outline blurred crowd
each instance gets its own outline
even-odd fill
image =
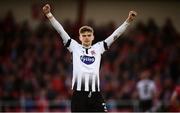
[[[34,29],[32,29],[28,21],[17,23],[12,12],[8,12],[6,16],[0,19],[0,106],[0,111],[68,111],[70,108],[71,93],[72,61],[71,55],[63,45],[61,38],[49,23],[47,19],[41,19],[39,25]],[[180,48],[179,49],[180,36],[179,32],[174,28],[173,23],[170,19],[165,20],[163,26],[159,27],[156,23],[154,19],[149,19],[147,23],[139,21],[114,43],[108,51],[103,54],[100,72],[101,88],[104,97],[108,105],[109,109],[120,109],[122,106],[117,103],[123,100],[135,100],[138,98],[133,94],[136,90],[136,84],[139,80],[140,72],[145,69],[149,70],[151,74],[150,78],[155,82],[158,91],[157,96],[159,101],[163,103],[162,111],[168,111],[168,104],[175,85],[179,82],[180,64],[179,54]],[[95,38],[94,43],[101,41],[110,35],[118,26],[114,22],[110,22],[105,25],[97,26],[91,20],[85,24],[92,26],[95,32]],[[72,23],[69,19],[61,23],[71,38],[78,40],[78,27],[77,23]]]

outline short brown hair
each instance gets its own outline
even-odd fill
[[[94,33],[94,31],[92,27],[88,26],[82,26],[79,30],[79,34],[86,32],[90,32]]]

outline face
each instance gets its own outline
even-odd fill
[[[91,46],[93,39],[94,41],[94,36],[92,32],[83,32],[85,33],[81,33],[79,37],[80,41],[81,41],[83,46],[87,47]]]
[[[150,72],[148,71],[143,71],[141,74],[141,79],[146,79],[150,77]]]

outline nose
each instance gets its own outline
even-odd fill
[[[82,38],[86,39],[89,39],[89,36],[87,35]]]
[[[85,38],[89,38],[88,34],[87,36],[86,34]]]
[[[84,38],[85,41],[89,41],[89,38],[87,37]]]

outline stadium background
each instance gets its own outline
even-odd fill
[[[27,0],[8,0],[4,1],[0,1],[0,111],[70,111],[71,84],[72,66],[70,53],[63,47],[62,42],[59,36],[49,23],[42,13],[42,6],[46,3],[50,3],[53,9],[53,13],[59,22],[60,22],[71,37],[78,40],[78,28],[82,25],[86,24],[92,26],[95,31],[95,42],[105,39],[109,35],[125,20],[130,10],[134,10],[138,12],[138,16],[136,20],[125,34],[122,36],[123,38],[116,41],[108,52],[103,55],[100,79],[101,77],[101,88],[109,109],[111,111],[138,111],[138,100],[134,95],[136,83],[139,79],[139,74],[142,69],[147,68],[151,71],[151,79],[155,81],[158,89],[158,97],[160,105],[158,111],[168,111],[171,109],[169,105],[169,100],[175,85],[179,82],[179,63],[180,17],[178,13],[180,11],[179,2],[171,0],[167,1],[159,0],[146,1],[140,0],[69,0],[48,0]]]

